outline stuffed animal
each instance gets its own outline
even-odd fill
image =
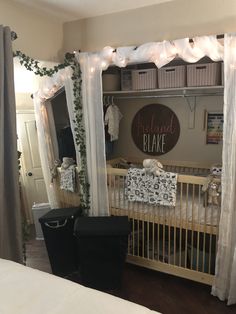
[[[146,172],[146,173],[150,174],[159,175],[164,172],[163,165],[156,159],[144,159],[143,162],[143,166]]]
[[[61,161],[56,159],[54,162],[54,163],[53,167],[50,168],[51,178],[51,183],[53,183],[53,180],[57,177],[58,171],[57,173],[57,168],[60,167],[61,163]]]
[[[220,204],[221,186],[221,180],[220,182],[222,170],[222,166],[218,164],[211,166],[211,172],[207,179],[207,182],[203,185],[202,190],[203,192],[207,192],[208,197],[207,198],[208,204],[218,205]]]
[[[76,164],[75,163],[74,159],[69,157],[63,157],[63,161],[61,165],[62,169],[66,170],[68,168],[72,165]]]

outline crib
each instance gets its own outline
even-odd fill
[[[107,166],[109,205],[110,215],[125,215],[129,217],[131,224],[131,233],[129,238],[128,253],[127,261],[137,265],[159,271],[211,285],[213,280],[215,267],[216,247],[220,214],[220,205],[207,204],[207,194],[202,192],[202,187],[207,179],[206,177],[209,173],[210,165],[186,162],[172,162],[162,161],[165,170],[178,173],[176,203],[175,207],[157,206],[139,202],[129,202],[125,192],[127,169],[124,165],[139,165],[141,161],[128,158],[118,158],[108,161]]]

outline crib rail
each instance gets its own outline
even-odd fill
[[[171,209],[160,206],[155,206],[138,202],[128,202],[125,192],[127,169],[107,168],[108,181],[109,206],[111,215],[127,215],[131,221],[132,229],[129,239],[128,261],[135,264],[165,272],[204,283],[211,284],[213,279],[215,264],[216,248],[220,211],[220,207],[215,205],[208,205],[206,195],[202,191],[202,186],[208,180],[204,177],[182,174],[178,174],[177,199],[176,206]]]
[[[211,168],[211,164],[207,163],[203,163],[186,161],[178,161],[160,160],[163,165],[165,171],[175,172],[181,174],[197,175],[201,176],[202,175],[207,176],[205,175],[209,174],[209,169]],[[124,168],[119,166],[121,165],[129,164],[138,165],[142,165],[143,159],[132,157],[118,157],[107,161],[107,164],[113,167],[114,168]]]

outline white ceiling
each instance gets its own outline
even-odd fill
[[[111,13],[127,10],[149,6],[155,4],[159,4],[164,2],[177,1],[175,0],[11,0],[13,1],[45,13],[45,14],[53,16],[58,18],[64,22],[69,21],[91,17],[93,17]]]

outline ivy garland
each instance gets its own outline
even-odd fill
[[[80,204],[83,215],[87,216],[90,206],[90,196],[87,167],[86,156],[85,130],[84,123],[83,115],[82,96],[82,83],[80,66],[75,57],[74,54],[66,53],[64,60],[64,63],[56,65],[53,68],[39,67],[39,62],[31,58],[20,51],[16,51],[13,55],[19,58],[20,64],[24,66],[27,70],[32,71],[37,75],[42,76],[47,76],[51,77],[60,70],[70,66],[73,71],[72,77],[73,83],[74,106],[75,120],[74,119],[75,127],[75,140],[80,154],[81,166],[78,176],[79,178],[80,190],[79,188]]]

